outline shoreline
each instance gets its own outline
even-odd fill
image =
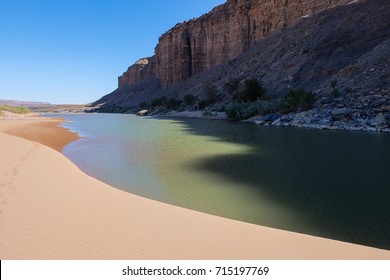
[[[374,122],[374,126],[356,126],[356,124],[350,124],[350,122],[342,121],[336,121],[334,125],[328,122],[324,124],[313,122],[313,119],[316,115],[313,110],[305,111],[298,113],[291,113],[283,115],[278,115],[278,118],[270,121],[269,116],[275,114],[258,115],[242,120],[237,120],[227,117],[226,113],[210,110],[203,110],[192,111],[188,110],[182,111],[171,111],[164,113],[145,115],[141,116],[162,117],[189,118],[213,120],[220,120],[251,123],[261,126],[290,127],[320,130],[339,131],[379,133],[390,133],[390,127],[378,126],[378,128]],[[91,112],[80,112],[76,113],[62,112],[50,113],[53,114],[91,114]],[[112,114],[108,113],[102,112],[99,114]],[[137,115],[135,112],[130,114]],[[389,123],[390,121],[390,112],[389,114]],[[121,114],[129,114],[127,113],[118,113]]]
[[[55,150],[61,152],[64,147],[71,142],[75,141],[80,138],[76,133],[71,132],[64,128],[59,126],[65,120],[61,118],[50,118],[38,116],[37,114],[30,114],[24,115],[8,114],[8,116],[4,116],[0,121],[0,132],[26,139],[31,141],[38,142]]]
[[[390,127],[387,128],[378,124],[385,122],[385,118],[383,114],[383,119],[377,121],[379,123],[373,123],[373,126],[365,125],[339,120],[333,123],[329,120],[325,122],[321,122],[321,120],[317,120],[316,117],[319,113],[314,110],[311,110],[298,113],[291,113],[283,115],[269,114],[262,116],[259,115],[243,120],[236,122],[245,122],[254,123],[260,126],[291,127],[311,129],[322,130],[351,131],[371,132],[382,133],[390,133]],[[154,116],[187,118],[193,118],[215,120],[226,120],[237,121],[227,117],[225,112],[207,111],[208,110],[200,111],[190,111],[186,110],[181,112],[176,111],[172,111],[162,114],[158,114]]]
[[[270,228],[223,218],[158,202],[119,190],[90,177],[81,171],[66,157],[41,143],[49,131],[54,136],[49,140],[58,148],[56,138],[68,133],[73,134],[57,126],[62,120],[32,117],[32,119],[0,120],[0,169],[1,186],[0,191],[0,259],[198,259],[288,259],[292,260],[313,259],[363,259],[386,260],[390,259],[390,251],[363,246]],[[16,129],[29,131],[28,140],[2,133]],[[27,127],[36,125],[36,130],[27,130]],[[47,126],[60,128],[54,130],[48,130]],[[41,137],[35,137],[33,133],[38,133]],[[45,126],[37,125],[45,122]]]

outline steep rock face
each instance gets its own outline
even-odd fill
[[[185,105],[185,95],[191,94],[197,97],[200,103],[208,97],[204,85],[212,85],[217,96],[217,106],[228,104],[233,100],[226,87],[233,80],[244,81],[248,78],[260,79],[266,89],[266,100],[277,100],[292,89],[302,89],[315,93],[317,101],[310,112],[289,116],[283,122],[293,125],[302,123],[304,126],[345,128],[370,130],[383,129],[390,117],[390,19],[389,15],[390,1],[376,0],[367,0],[326,10],[313,16],[306,17],[298,23],[279,32],[274,32],[234,59],[211,68],[189,78],[182,82],[167,89],[160,88],[157,77],[145,79],[135,84],[118,89],[97,101],[94,105],[103,104],[100,110],[106,112],[119,112],[136,111],[142,109],[141,102],[149,102],[162,96],[182,101]],[[336,93],[333,87],[335,81]]]
[[[153,77],[155,72],[155,64],[154,57],[147,57],[149,58],[144,58],[140,59],[127,69],[128,70],[122,74],[118,79],[118,88],[123,88],[124,86],[134,84],[140,81],[150,77]]]
[[[155,50],[156,68],[156,75],[164,89],[180,83],[192,76],[200,73],[214,66],[235,58],[273,32],[296,24],[302,18],[307,17],[334,6],[348,4],[351,0],[309,0],[305,1],[297,0],[292,1],[284,0],[229,0],[228,2],[215,8],[210,12],[197,19],[191,20],[177,25],[161,36]]]
[[[124,73],[118,80],[118,88],[133,84],[148,77],[155,76],[159,79],[162,88],[168,88],[181,82],[214,66],[233,59],[275,31],[294,25],[302,18],[311,16],[323,10],[340,5],[348,4],[352,0],[228,0],[226,3],[215,8],[210,12],[198,18],[178,24],[160,37],[153,57],[139,60]]]

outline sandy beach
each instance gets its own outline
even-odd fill
[[[24,115],[20,115],[7,112],[3,112],[3,114],[0,118],[0,132],[3,132],[12,135],[43,144],[56,150],[57,151],[61,152],[62,148],[69,143],[78,139],[77,134],[68,131],[58,126],[64,120],[59,118],[50,118],[40,117],[33,113]]]
[[[69,160],[59,152],[65,144],[78,138],[76,135],[57,126],[62,120],[33,117],[14,117],[0,118],[0,259],[251,259],[390,259],[390,251],[383,250],[279,230],[222,218],[157,202],[121,191],[88,176],[81,171]]]

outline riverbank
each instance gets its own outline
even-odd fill
[[[326,110],[314,109],[297,113],[292,113],[284,115],[270,114],[259,117],[254,117],[249,120],[254,122],[259,125],[276,126],[285,126],[316,129],[325,130],[339,130],[356,131],[379,132],[390,133],[390,113],[386,114],[381,112],[368,117],[364,117],[362,112],[360,118],[355,118],[351,117],[353,111],[344,107],[342,108],[338,108],[331,110]]]
[[[194,118],[203,118],[210,119],[227,120],[229,119],[226,114],[225,112],[207,111],[209,110],[201,111],[193,111],[188,110],[184,111],[179,111],[181,112],[175,111],[171,111],[164,114],[162,116],[171,117],[175,117]]]
[[[390,133],[390,113],[387,114],[380,112],[376,114],[372,114],[368,117],[352,118],[351,117],[353,111],[346,108],[339,108],[335,109],[314,109],[297,113],[291,113],[282,115],[273,113],[262,116],[254,116],[248,119],[241,121],[256,123],[257,125],[270,126],[283,126],[305,128],[324,130],[341,130],[354,131],[381,132]],[[229,120],[229,119],[225,112],[219,112],[207,110],[205,111],[190,111],[186,110],[181,112],[172,111],[162,114],[162,116],[175,117],[196,118],[200,118],[224,120]]]
[[[64,120],[60,118],[49,118],[41,117],[33,113],[23,115],[10,113],[5,111],[3,115],[0,119],[0,132],[1,132],[23,138],[31,141],[38,142],[55,150],[61,152],[62,148],[69,143],[78,139],[77,134],[70,132],[59,126]]]
[[[48,127],[56,128],[59,120],[31,117],[31,119],[20,118],[11,120],[0,120],[0,176],[1,180],[0,195],[0,259],[7,259],[390,259],[390,251],[383,250],[278,230],[209,215],[165,204],[123,192],[86,175],[61,154],[41,144],[44,133]],[[6,134],[16,128],[20,131],[30,129],[26,140]],[[55,138],[64,138],[62,133],[52,131],[52,143],[56,144]],[[47,123],[40,127],[39,123]],[[42,136],[36,138],[35,133]]]

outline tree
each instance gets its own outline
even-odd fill
[[[242,101],[246,101],[253,102],[263,96],[265,92],[265,88],[263,86],[261,82],[260,82],[255,78],[249,78],[251,79],[246,79],[244,82],[244,88],[240,94],[240,99],[242,99]]]
[[[186,105],[190,106],[194,105],[196,101],[196,97],[195,96],[191,94],[188,94],[184,96],[184,101]]]
[[[311,109],[316,99],[315,95],[313,93],[304,91],[303,89],[299,89],[297,90],[290,90],[283,98],[280,105],[281,109],[286,112],[303,111]]]

